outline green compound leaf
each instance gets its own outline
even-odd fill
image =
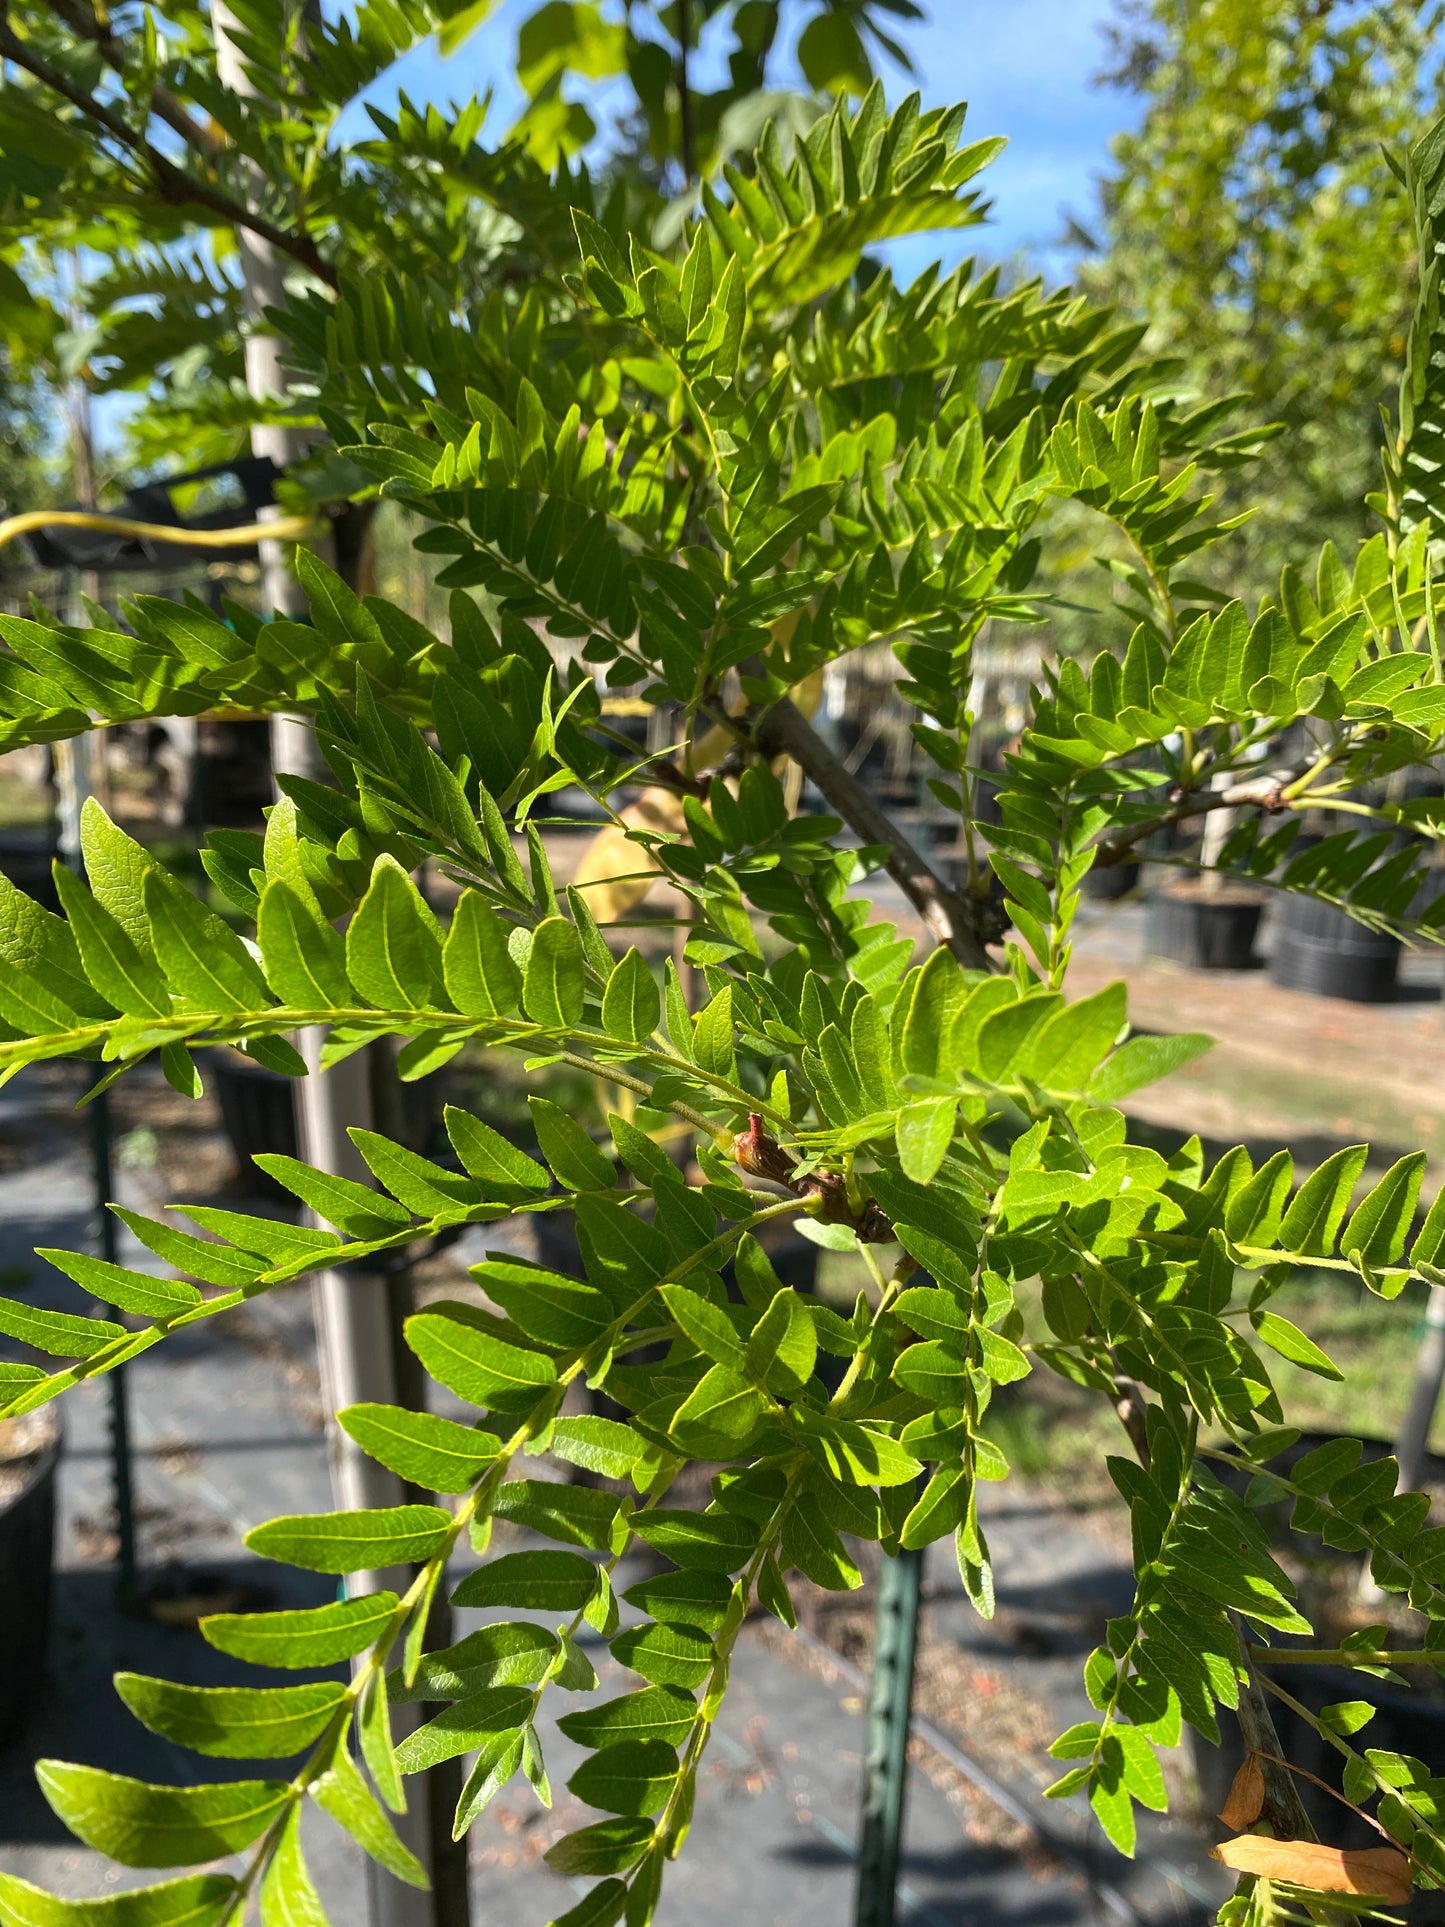
[[[119,1697],[136,1718],[151,1731],[199,1753],[215,1757],[254,1759],[291,1757],[320,1736],[344,1698],[346,1689],[333,1681],[274,1688],[207,1688],[182,1685],[123,1671],[113,1681]]]
[[[549,1029],[566,1032],[581,1022],[585,1001],[586,974],[581,940],[573,923],[556,916],[545,919],[535,930],[528,958],[522,995],[523,1008],[529,1018]]]
[[[661,995],[655,980],[637,949],[633,946],[616,966],[607,982],[602,1005],[602,1026],[609,1036],[623,1043],[642,1043],[656,1030],[661,1016]]]
[[[394,858],[384,855],[377,859],[370,886],[346,932],[346,970],[351,982],[364,1000],[382,1011],[444,1007],[440,934],[436,922],[408,876]]]
[[[568,1781],[569,1790],[585,1803],[607,1812],[628,1816],[655,1814],[666,1800],[679,1769],[678,1756],[671,1746],[658,1739],[631,1739],[606,1746],[582,1764]]]
[[[395,1507],[281,1517],[253,1529],[245,1536],[246,1547],[258,1554],[309,1570],[340,1574],[384,1568],[391,1565],[426,1561],[444,1545],[452,1525],[451,1513],[429,1505],[404,1505]]]
[[[1104,1105],[1116,1103],[1122,1098],[1175,1072],[1213,1046],[1214,1039],[1202,1033],[1180,1033],[1169,1035],[1132,1037],[1110,1055],[1093,1075],[1088,1084],[1088,1096],[1093,1102]]]
[[[128,1867],[181,1866],[216,1859],[242,1849],[261,1834],[283,1807],[289,1794],[285,1782],[247,1780],[179,1787],[155,1785],[90,1767],[53,1760],[41,1760],[35,1769],[42,1792],[56,1814],[83,1842]]]
[[[574,1612],[586,1605],[598,1583],[598,1568],[579,1554],[560,1551],[536,1551],[507,1554],[491,1561],[464,1578],[452,1594],[453,1605],[472,1607],[502,1606],[549,1612]]]
[[[484,1689],[459,1701],[408,1735],[397,1748],[397,1760],[403,1774],[417,1772],[485,1745],[497,1735],[518,1732],[530,1718],[534,1694],[525,1687],[513,1686]]]
[[[553,1870],[566,1876],[585,1877],[626,1871],[640,1859],[653,1837],[654,1827],[650,1820],[618,1818],[597,1823],[566,1836],[554,1844],[542,1857]]]
[[[508,927],[478,892],[467,889],[458,902],[442,952],[446,991],[458,1010],[470,1016],[489,1019],[511,1015],[519,1006],[522,978],[507,948]]]
[[[435,1415],[369,1402],[338,1411],[337,1422],[364,1451],[410,1484],[439,1493],[461,1493],[468,1489],[500,1451],[500,1442],[495,1436]]]
[[[1345,1375],[1319,1346],[1290,1321],[1267,1310],[1252,1314],[1252,1323],[1261,1340],[1282,1357],[1319,1376],[1342,1383]]]
[[[313,1786],[312,1793],[318,1805],[359,1844],[371,1858],[403,1882],[422,1889],[429,1885],[423,1866],[398,1837],[392,1822],[366,1784],[349,1755],[339,1751],[331,1768]]]
[[[217,1927],[234,1904],[240,1889],[230,1875],[207,1873],[118,1892],[99,1899],[66,1899],[54,1896],[13,1875],[0,1874],[0,1915],[10,1927]]]
[[[260,1898],[261,1927],[328,1927],[326,1916],[303,1857],[299,1841],[299,1808],[283,1830],[262,1883]]]
[[[301,1669],[330,1665],[365,1651],[383,1634],[399,1604],[396,1593],[381,1591],[315,1608],[247,1614],[217,1614],[201,1619],[199,1628],[207,1642],[216,1649],[252,1663],[280,1668]]]
[[[561,1927],[648,1927],[691,1819],[696,1765],[745,1603],[795,1621],[787,1574],[833,1590],[861,1585],[854,1542],[922,1547],[952,1532],[965,1594],[987,1615],[993,1587],[975,1485],[1009,1469],[988,1435],[992,1394],[1042,1360],[1103,1406],[1126,1374],[1149,1449],[1110,1467],[1129,1505],[1141,1587],[1084,1675],[1099,1716],[1057,1746],[1120,1848],[1164,1791],[1156,1750],[1237,1698],[1241,1648],[1232,1620],[1304,1637],[1278,1535],[1307,1533],[1438,1619],[1445,1543],[1389,1462],[1342,1440],[1287,1466],[1274,1352],[1334,1377],[1315,1340],[1272,1311],[1292,1260],[1350,1266],[1382,1299],[1404,1290],[1423,1159],[1406,1156],[1367,1194],[1358,1150],[1295,1182],[1289,1155],[1151,1151],[1117,1105],[1195,1056],[1201,1037],[1128,1037],[1123,986],[1071,1001],[1080,882],[1101,852],[1141,844],[1198,779],[1252,784],[1254,747],[1303,716],[1326,755],[1292,798],[1353,825],[1301,854],[1267,781],[1204,868],[1336,904],[1384,930],[1445,931],[1421,884],[1445,806],[1405,790],[1445,739],[1436,582],[1445,470],[1441,225],[1445,119],[1407,159],[1422,278],[1398,439],[1385,448],[1387,536],[1285,573],[1256,620],[1185,572],[1221,532],[1205,478],[1257,449],[1089,303],[961,273],[898,284],[854,271],[890,234],[978,220],[971,180],[995,144],[959,145],[962,110],[885,106],[881,86],[725,167],[678,248],[630,248],[611,211],[572,215],[578,172],[550,150],[582,125],[543,73],[570,8],[550,6],[524,29],[532,144],[489,158],[501,240],[477,255],[456,159],[489,172],[474,116],[387,115],[367,165],[437,189],[403,259],[281,317],[309,399],[361,469],[417,512],[456,592],[445,639],[302,554],[310,625],[137,599],[131,635],[0,615],[0,740],[38,742],[103,721],[227,709],[315,711],[337,785],[289,779],[264,833],[222,832],[201,857],[207,876],[258,932],[242,939],[90,803],[82,814],[88,886],[66,873],[55,919],[0,880],[0,1074],[78,1050],[106,1075],[144,1054],[193,1095],[203,1050],[234,1036],[260,1065],[300,1068],[280,1029],[314,1019],[338,1060],[385,1031],[409,1080],[466,1051],[526,1058],[532,1138],[454,1111],[433,1160],[371,1131],[352,1134],[379,1192],[273,1153],[263,1168],[336,1230],[191,1206],[199,1238],[122,1214],[163,1267],[248,1298],[269,1271],[297,1272],[502,1217],[547,1266],[498,1252],[408,1328],[430,1376],[494,1417],[483,1432],[401,1407],[353,1406],[349,1435],[414,1485],[485,1492],[472,1543],[505,1547],[458,1589],[487,1623],[426,1655],[430,1594],[208,1621],[220,1650],[293,1670],[370,1656],[354,1710],[336,1682],[218,1691],[123,1675],[120,1690],[159,1731],[219,1753],[319,1745],[317,1799],[393,1874],[421,1878],[388,1818],[401,1767],[476,1755],[454,1822],[461,1833],[518,1773],[551,1799],[532,1711],[570,1693],[562,1740],[591,1750],[572,1787],[615,1813],[552,1847]],[[939,802],[971,819],[968,897],[998,878],[1013,925],[983,969],[915,949],[863,901],[880,850],[853,848],[857,827],[791,810],[771,766],[791,728],[781,698],[871,636],[889,637]],[[269,1820],[230,1811],[249,1786],[165,1789],[112,1781],[91,1805],[186,1834],[186,1851],[262,1853],[240,1889],[218,1874],[78,1903],[0,1879],[6,1921],[197,1927],[323,1927],[296,1820],[306,1789],[254,1783]],[[1109,518],[1124,631],[1049,657],[998,776],[999,809],[979,811],[968,704],[984,624],[1037,617],[1051,562],[1042,519],[1056,496]],[[59,1253],[57,1265],[115,1324],[0,1303],[5,1348],[46,1347],[77,1371],[0,1361],[0,1392],[22,1405],[161,1335],[123,1331],[208,1311],[190,1286]],[[786,1286],[740,1224],[792,1174],[805,1239],[856,1257],[884,1217],[919,1270],[861,1295],[851,1312]],[[252,1543],[330,1570],[430,1552],[433,1590],[461,1522],[407,1509],[264,1526]],[[562,887],[542,800],[637,792],[656,781],[695,793],[627,819],[641,875]],[[424,0],[310,21],[304,79],[333,109],[440,16]],[[1344,1784],[1435,1876],[1445,1854],[1423,1764],[1376,1751],[1347,1756]],[[866,84],[870,4],[817,6],[797,45],[815,91]],[[677,720],[680,742],[656,755],[626,747],[588,670]],[[11,88],[5,108],[57,178],[82,125],[33,115]],[[599,1705],[579,1618],[650,1684]],[[1211,1475],[1199,1439],[1243,1441],[1256,1509]],[[1410,1254],[1425,1286],[1445,1282],[1445,1194]],[[614,964],[652,874],[677,907]],[[777,1161],[709,1095],[723,1082],[765,1114]],[[425,869],[464,884],[445,934],[411,880]],[[657,1565],[616,1603],[607,1567],[637,1536]],[[253,54],[279,82],[290,72],[264,7],[247,8]],[[668,88],[662,49],[628,44],[652,120]],[[386,1709],[406,1696],[428,1721],[393,1755]],[[477,305],[500,249],[518,301]],[[749,714],[703,745],[738,677]],[[75,8],[58,7],[47,31],[73,67]],[[587,1383],[613,1417],[557,1416]],[[487,10],[480,0],[443,24],[450,46]],[[302,148],[273,140],[277,193]],[[1345,1702],[1323,1724],[1348,1735],[1366,1704]],[[504,1483],[493,1432],[523,1452]],[[558,278],[571,224],[582,275]]]

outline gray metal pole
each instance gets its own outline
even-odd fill
[[[921,1548],[882,1558],[877,1600],[867,1723],[864,1796],[853,1927],[894,1927],[904,1811],[909,1730],[923,1559]]]
[[[116,1602],[122,1612],[132,1612],[138,1604],[138,1573],[135,1527],[133,1460],[126,1367],[122,1364],[107,1374],[108,1421],[111,1453],[112,1493],[117,1535]],[[82,735],[55,745],[55,765],[59,793],[60,845],[63,861],[79,875],[84,871],[79,818],[90,791],[90,736]],[[118,1260],[116,1221],[107,1207],[114,1197],[110,1118],[106,1094],[102,1092],[89,1103],[91,1144],[99,1255],[111,1264]]]
[[[364,1455],[333,1421],[336,1410],[363,1401],[396,1403],[398,1388],[393,1324],[385,1275],[351,1270],[320,1273],[313,1289],[334,1498],[343,1510],[400,1504],[405,1496],[400,1479]],[[322,1171],[368,1183],[372,1177],[347,1136],[347,1126],[371,1128],[374,1116],[368,1052],[357,1053],[323,1074],[319,1066],[323,1033],[308,1029],[295,1038],[309,1074],[296,1085],[296,1106],[301,1157]],[[279,341],[266,324],[265,311],[286,306],[285,264],[267,242],[239,228],[235,236],[243,271],[247,325],[245,356],[248,390],[257,399],[285,396],[290,388]],[[443,1918],[435,1892],[418,1892],[367,1860],[368,1910],[371,1927],[444,1927],[464,1927],[468,1914],[465,1878],[440,1882],[449,1903]],[[277,716],[271,726],[272,770],[318,778],[326,775],[313,728],[304,718]],[[398,1831],[425,1867],[445,1876],[432,1842],[450,1832],[431,1816],[433,1788],[425,1774],[411,1782],[408,1811],[397,1820]],[[226,0],[211,0],[220,84],[242,97],[256,93],[234,40],[238,25]],[[271,612],[304,614],[305,598],[287,564],[283,544],[260,544],[265,599]],[[288,466],[306,455],[305,434],[283,426],[264,425],[252,430],[252,451]],[[350,1576],[347,1590],[354,1594],[407,1582],[407,1574],[377,1572]],[[397,1707],[394,1725],[405,1732],[416,1709]]]
[[[1419,1347],[1408,1408],[1399,1433],[1396,1454],[1399,1464],[1399,1488],[1402,1492],[1419,1490],[1425,1467],[1429,1436],[1445,1375],[1445,1287],[1431,1286],[1424,1330]]]

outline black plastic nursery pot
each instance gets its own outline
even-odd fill
[[[259,1153],[276,1153],[297,1158],[300,1154],[295,1111],[297,1080],[252,1061],[237,1051],[222,1047],[206,1054],[205,1074],[215,1090],[224,1130],[243,1172],[261,1189],[282,1189],[251,1163]],[[400,1084],[400,1116],[397,1126],[384,1131],[414,1150],[425,1150],[437,1117],[438,1096],[424,1081]]]
[[[53,829],[48,825],[34,829],[16,829],[0,832],[0,874],[53,913],[60,909],[50,864],[58,849]]]
[[[216,1093],[224,1129],[243,1171],[262,1179],[250,1160],[260,1153],[278,1153],[296,1158],[299,1152],[295,1114],[295,1080],[249,1060],[235,1051],[221,1050],[211,1054],[206,1068]]]
[[[1126,861],[1102,867],[1095,866],[1085,873],[1081,886],[1082,894],[1094,900],[1115,900],[1128,894],[1138,886],[1142,867],[1137,861]]]
[[[1150,955],[1197,969],[1240,970],[1251,968],[1255,960],[1254,949],[1262,908],[1261,898],[1237,889],[1207,895],[1197,889],[1161,891],[1150,900],[1146,943]]]
[[[1351,1744],[1422,1758],[1435,1773],[1445,1770],[1445,1688],[1430,1668],[1400,1668],[1409,1684],[1376,1679],[1358,1669],[1287,1663],[1260,1669],[1316,1716],[1326,1706],[1353,1700],[1369,1702],[1377,1711]],[[1301,1770],[1294,1779],[1306,1811],[1322,1839],[1344,1847],[1379,1845],[1379,1837],[1318,1783],[1340,1787],[1340,1757],[1311,1722],[1271,1694],[1268,1701],[1284,1757]],[[1355,1599],[1366,1555],[1332,1547],[1313,1535],[1295,1539],[1285,1528],[1287,1502],[1261,1507],[1255,1514],[1270,1535],[1277,1554],[1288,1548],[1304,1567],[1295,1573],[1307,1615],[1322,1601]],[[1220,1745],[1210,1746],[1189,1730],[1190,1753],[1202,1812],[1218,1813],[1245,1752],[1234,1715],[1220,1711]],[[1311,1450],[1356,1433],[1306,1431],[1270,1462],[1270,1468],[1285,1475]],[[1214,1459],[1208,1469],[1239,1497],[1244,1497],[1254,1476],[1247,1465],[1224,1466]],[[1445,1921],[1445,1893],[1418,1897],[1411,1911],[1411,1921]],[[1445,1485],[1445,1460],[1432,1453],[1425,1462],[1423,1483],[1434,1491]],[[1362,1466],[1390,1455],[1393,1446],[1387,1440],[1364,1438]],[[1327,1621],[1321,1628],[1323,1644],[1335,1644],[1337,1632]],[[1410,1647],[1420,1642],[1411,1634],[1399,1642]],[[1296,1641],[1270,1640],[1286,1648]]]
[[[0,1587],[0,1743],[16,1736],[42,1684],[49,1630],[57,1468],[60,1449],[59,1434],[51,1430],[30,1458],[0,1467],[0,1472],[10,1473],[9,1489],[0,1488],[0,1570],[5,1582]]]
[[[1370,930],[1340,910],[1307,897],[1286,895],[1277,908],[1269,967],[1271,980],[1282,987],[1362,1003],[1391,1001],[1396,993],[1401,950],[1400,940]]]

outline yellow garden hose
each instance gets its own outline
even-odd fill
[[[310,517],[288,516],[239,526],[209,530],[199,530],[135,521],[122,516],[79,510],[33,510],[0,520],[0,548],[31,531],[49,527],[83,528],[199,548],[226,548],[242,542],[265,540],[299,540],[313,527]]]

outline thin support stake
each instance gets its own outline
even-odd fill
[[[907,1766],[907,1757],[923,1556],[920,1548],[883,1558],[875,1616],[872,1674],[869,1693],[863,1812],[853,1927],[895,1927]]]

